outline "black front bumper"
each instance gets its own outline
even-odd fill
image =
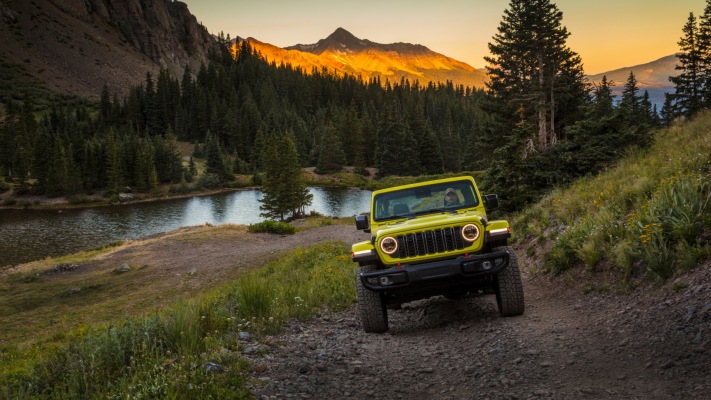
[[[419,287],[424,290],[430,288],[454,286],[463,289],[476,287],[486,278],[497,274],[509,265],[509,253],[504,251],[478,255],[460,256],[456,258],[413,265],[403,264],[399,266],[360,274],[360,278],[363,286],[372,291],[417,292]]]

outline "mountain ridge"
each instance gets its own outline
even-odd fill
[[[338,73],[359,76],[364,80],[379,78],[383,83],[387,80],[393,82],[406,79],[413,83],[417,81],[424,86],[429,82],[442,83],[450,81],[454,84],[478,88],[483,88],[487,78],[485,72],[462,62],[433,51],[422,45],[400,42],[388,44],[382,44],[358,38],[343,28],[338,27],[333,33],[313,44],[298,44],[282,48],[251,38],[245,39],[269,61],[288,63],[295,67],[300,67],[308,73],[314,68],[318,69],[325,67]]]
[[[587,75],[588,80],[595,85],[601,81],[603,76],[606,76],[608,81],[612,81],[612,90],[613,94],[619,97],[630,73],[633,72],[638,83],[637,85],[641,93],[646,90],[649,93],[651,102],[656,105],[659,111],[664,103],[665,93],[672,93],[676,90],[674,86],[669,80],[669,76],[675,76],[679,73],[675,68],[678,60],[675,53],[646,63],[627,67],[623,67],[597,74]]]
[[[675,69],[676,64],[678,59],[675,53],[652,61],[637,65],[623,67],[601,73],[588,75],[588,77],[591,81],[598,82],[602,79],[602,76],[607,76],[608,80],[612,79],[617,84],[621,83],[624,84],[628,77],[630,72],[634,72],[637,80],[644,86],[672,86],[668,78],[678,74]]]
[[[127,0],[119,2],[108,0],[35,0],[31,1],[0,1],[0,57],[7,62],[24,66],[28,73],[46,84],[50,90],[61,93],[74,94],[96,99],[105,83],[114,93],[127,94],[131,86],[144,82],[148,71],[155,77],[161,68],[167,69],[175,76],[181,76],[186,65],[190,65],[195,72],[207,58],[207,54],[217,42],[190,12],[184,2],[165,0]]]

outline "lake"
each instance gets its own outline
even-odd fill
[[[259,209],[262,192],[253,189],[205,196],[160,201],[79,209],[49,210],[28,209],[24,210],[0,210],[0,268],[45,258],[68,254],[108,244],[120,240],[135,239],[169,231],[182,227],[209,224],[213,225],[228,224],[253,224],[264,220]],[[372,191],[355,189],[310,187],[309,191],[313,196],[312,205],[306,209],[307,213],[314,211],[326,216],[344,217],[353,216],[369,210]]]

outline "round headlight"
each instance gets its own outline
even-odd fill
[[[480,232],[478,227],[476,225],[472,224],[467,224],[462,228],[461,232],[463,239],[469,242],[473,242],[477,240],[479,236]]]
[[[396,239],[392,237],[385,237],[380,243],[380,247],[383,252],[389,255],[390,255],[396,252],[398,248],[398,243]]]

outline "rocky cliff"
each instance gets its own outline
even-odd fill
[[[160,68],[166,68],[179,78],[187,64],[196,70],[206,58],[210,48],[216,44],[215,40],[190,12],[186,4],[178,1],[164,0],[40,0],[0,1],[0,58],[8,62],[23,65],[29,73],[47,84],[55,92],[75,94],[97,98],[105,82],[115,92],[126,93],[130,86],[144,81],[147,72],[156,75]]]

